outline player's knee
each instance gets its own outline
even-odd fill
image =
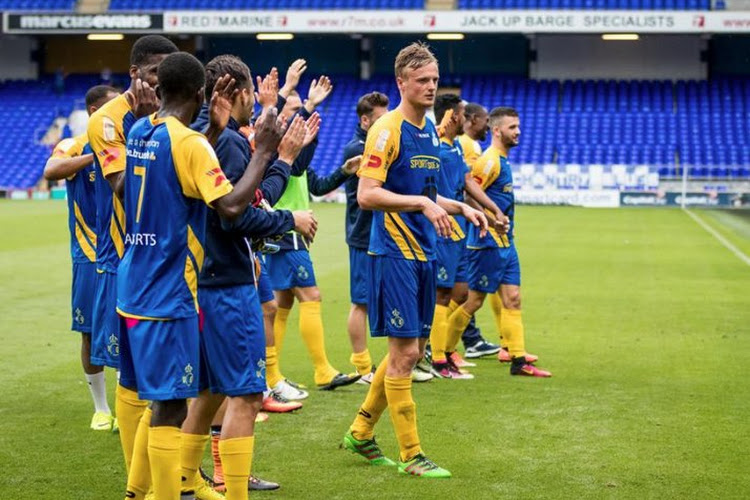
[[[321,302],[321,296],[319,288],[316,286],[313,287],[309,287],[301,288],[295,290],[295,295],[300,302]]]
[[[152,404],[152,414],[151,427],[163,426],[181,427],[187,415],[187,406],[185,400],[167,400],[165,401],[154,401]]]
[[[521,309],[521,295],[519,290],[513,290],[503,294],[503,307],[507,309]]]
[[[262,304],[262,308],[264,316],[267,317],[272,318],[276,315],[278,308],[277,302],[275,300],[271,300]]]
[[[455,294],[451,297],[456,303],[461,304],[465,303],[467,301],[468,297],[468,291],[460,293],[456,294]]]
[[[480,309],[483,303],[485,295],[477,293],[469,293],[463,307],[468,313],[473,314]]]
[[[437,288],[436,300],[437,304],[441,305],[446,306],[450,303],[451,297],[451,289],[441,288]]]

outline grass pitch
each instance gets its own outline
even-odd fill
[[[437,381],[415,386],[421,439],[428,456],[454,473],[453,480],[431,481],[400,477],[391,469],[372,468],[337,447],[366,391],[361,385],[329,393],[312,392],[301,413],[275,416],[258,427],[254,473],[283,483],[279,492],[256,494],[254,498],[354,499],[451,498],[750,498],[750,423],[750,382],[750,269],[679,209],[584,209],[560,207],[518,207],[518,243],[523,270],[523,299],[527,346],[554,375],[550,380],[510,378],[508,368],[491,359],[480,360],[474,381]],[[125,471],[117,436],[88,430],[92,407],[79,364],[79,336],[68,331],[70,271],[65,205],[61,202],[0,202],[0,342],[0,465],[0,497],[11,499],[122,499]],[[343,237],[343,206],[315,205],[322,227],[312,253],[322,294],[328,352],[333,364],[343,371],[351,370],[345,325],[348,308],[348,259]],[[750,218],[742,212],[696,211],[699,216],[745,252],[750,252]],[[298,335],[296,311],[292,316],[281,364],[286,376],[312,386],[312,369]],[[377,429],[385,453],[395,458],[398,449],[387,414]],[[486,338],[497,339],[488,307],[477,318]],[[384,353],[384,341],[371,341],[371,350],[377,359]]]

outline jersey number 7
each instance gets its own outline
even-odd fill
[[[139,192],[137,205],[136,210],[136,218],[135,220],[137,224],[140,220],[142,205],[146,182],[146,168],[142,166],[135,166],[133,171],[134,175],[138,176],[142,178],[140,187]]]

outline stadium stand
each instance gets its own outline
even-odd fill
[[[34,81],[6,81],[0,85],[0,99],[4,104],[0,110],[0,123],[8,124],[0,138],[0,176],[0,187],[29,188],[37,184],[41,177],[46,160],[52,150],[50,146],[40,145],[39,141],[56,118],[60,116],[68,116],[77,103],[82,107],[83,96],[89,87],[97,83],[97,78],[86,76],[72,76],[66,79],[64,91],[58,95],[53,90],[53,78],[49,77]]]
[[[76,0],[0,0],[0,11],[70,11],[74,10],[76,4]]]
[[[458,9],[524,9],[599,10],[707,10],[711,9],[710,0],[458,0]]]
[[[645,165],[657,169],[662,178],[681,176],[683,164],[691,177],[706,179],[750,179],[750,130],[746,118],[750,104],[750,79],[720,79],[709,81],[553,81],[477,75],[447,78],[441,85],[461,87],[464,99],[489,105],[513,105],[522,115],[522,146],[513,150],[510,157],[514,164],[603,166],[607,168],[619,165],[634,167]],[[67,116],[97,78],[92,76],[67,77],[65,92],[59,96],[54,93],[52,78],[33,82],[13,81],[0,85],[0,99],[7,104],[0,112],[3,123],[15,123],[0,138],[0,164],[14,166],[0,170],[0,187],[31,187],[39,180],[49,147],[37,145],[37,141],[57,116]],[[341,165],[343,145],[351,139],[356,123],[354,105],[360,95],[375,90],[386,93],[394,103],[398,101],[398,91],[391,76],[377,76],[367,82],[348,76],[335,76],[335,92],[322,108],[323,127],[313,168],[324,175]],[[302,84],[299,92],[305,96],[307,84]]]
[[[181,9],[199,10],[246,9],[260,10],[273,9],[398,9],[424,9],[424,0],[111,0],[109,10],[148,10]]]

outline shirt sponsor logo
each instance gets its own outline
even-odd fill
[[[374,155],[370,155],[366,166],[370,168],[379,168],[382,164],[382,159],[378,156]]]
[[[375,146],[375,150],[379,152],[385,151],[386,144],[390,136],[390,130],[385,129],[380,132],[377,138]]]
[[[410,168],[415,169],[419,169],[438,170],[440,167],[440,162],[437,158],[430,156],[419,155],[411,158],[410,161]]]
[[[125,237],[125,245],[146,246],[153,247],[157,245],[157,241],[156,234],[150,233],[127,233]]]

